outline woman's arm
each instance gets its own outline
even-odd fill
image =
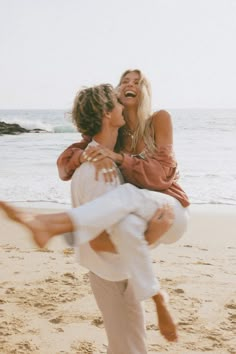
[[[70,180],[76,168],[80,166],[80,158],[83,151],[91,140],[91,138],[86,136],[83,136],[83,140],[81,142],[72,144],[59,156],[57,160],[57,164],[59,176],[61,179],[65,181]]]
[[[159,190],[159,191],[168,189],[176,179],[177,162],[176,161],[173,150],[173,131],[171,118],[168,112],[164,111],[159,111],[153,115],[152,122],[154,130],[155,142],[157,147],[156,152],[151,155],[147,155],[143,157],[135,156],[129,156],[128,154],[124,154],[123,161],[120,166],[120,169],[125,179],[125,181],[133,184],[141,188],[144,188],[152,190]]]
[[[154,128],[155,138],[157,149],[155,153],[151,156],[145,156],[145,159],[139,157],[131,156],[127,154],[117,154],[111,151],[109,153],[103,154],[102,159],[104,156],[109,156],[115,162],[118,164],[126,182],[133,184],[141,188],[160,191],[169,188],[176,179],[176,173],[177,165],[172,148],[173,138],[173,131],[171,118],[168,112],[162,110],[154,114],[152,118],[152,123]],[[58,159],[57,163],[60,177],[63,180],[70,180],[75,170],[80,164],[80,158],[82,153],[81,149],[84,149],[87,145],[88,140],[83,140],[82,142],[72,145],[63,152]]]
[[[155,142],[157,146],[163,146],[173,144],[173,129],[172,122],[170,114],[166,111],[165,110],[161,110],[153,114],[152,118],[152,122],[154,129]]]
[[[156,191],[160,191],[168,189],[176,179],[177,164],[174,158],[171,145],[168,147],[158,147],[156,153],[151,156],[146,156],[145,159],[137,157],[134,157],[124,154],[123,162],[119,167],[126,182],[136,185],[138,187]]]
[[[129,154],[124,154],[116,153],[106,148],[100,146],[92,148],[88,153],[89,158],[91,162],[100,161],[106,156],[113,160],[119,167],[126,181],[139,187],[159,191],[163,191],[169,188],[177,178],[177,172],[176,174],[177,165],[173,151],[172,142],[173,144],[172,124],[170,115],[165,111],[159,111],[153,115],[152,122],[154,130],[155,142],[157,147],[155,153],[151,154],[142,154],[134,156],[130,156]]]

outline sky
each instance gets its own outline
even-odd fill
[[[117,84],[120,76],[127,68],[140,68],[151,82],[153,94],[153,106],[160,109],[177,108],[236,108],[236,0],[62,0],[0,0],[0,109],[68,109],[71,105],[76,92],[83,86],[105,83]]]

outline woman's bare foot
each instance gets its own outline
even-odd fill
[[[0,201],[0,209],[1,209],[6,213],[9,218],[16,222],[21,223],[22,223],[21,218],[23,212],[17,209],[12,207],[8,204],[4,202]]]
[[[158,317],[158,321],[160,332],[166,339],[167,340],[171,342],[175,342],[178,340],[177,327],[171,315],[167,306],[168,300],[168,296],[165,292],[161,291],[156,295],[152,297],[155,303]]]
[[[148,243],[152,244],[158,241],[169,229],[172,225],[174,221],[174,212],[172,207],[167,204],[165,204],[155,212],[154,216],[149,221],[147,229],[145,233],[145,237]]]
[[[44,219],[44,215],[35,215],[30,213],[26,213],[22,211],[12,207],[5,203],[0,201],[0,209],[4,210],[4,211],[10,219],[24,226],[30,230],[33,236],[33,238],[36,244],[41,248],[45,247],[45,246],[49,240],[53,235],[50,233],[48,225],[45,223]]]

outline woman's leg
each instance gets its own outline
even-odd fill
[[[149,220],[154,214],[157,208],[161,206],[163,203],[158,204],[157,200],[153,200],[149,198],[150,191],[145,190],[146,193],[142,190],[134,186],[127,183],[119,186],[113,190],[99,197],[88,203],[84,204],[78,208],[74,208],[68,211],[68,213],[73,223],[75,232],[74,233],[78,244],[86,243],[98,236],[102,232],[105,230],[109,233],[109,228],[121,221],[123,218],[132,213],[137,215],[145,220]]]
[[[141,211],[147,200],[147,196],[143,194],[141,190],[129,184],[125,184],[117,187],[112,191],[101,196],[96,199],[77,208],[73,208],[66,213],[42,214],[37,215],[24,213],[13,208],[2,202],[0,206],[8,215],[12,219],[24,225],[30,229],[37,244],[42,248],[51,237],[59,234],[73,231],[76,239],[76,244],[86,243],[94,239],[105,230],[107,230],[126,216],[131,213]],[[150,218],[155,212],[157,207],[155,203],[155,208],[151,208],[151,213],[145,210],[144,215]],[[148,205],[154,205],[151,200]],[[139,215],[143,217],[143,212]]]
[[[73,232],[73,225],[67,213],[38,214],[26,212],[13,207],[3,202],[0,202],[0,208],[5,211],[9,218],[21,224],[29,229],[32,233],[34,240],[39,247],[44,247],[50,239],[54,236],[68,232]]]
[[[188,217],[186,208],[183,208],[179,202],[173,198],[161,193],[145,190],[141,190],[129,184],[124,184],[96,199],[77,208],[71,209],[68,213],[42,214],[37,215],[31,214],[29,215],[10,207],[4,203],[0,203],[0,207],[5,210],[9,217],[14,220],[23,224],[31,230],[34,236],[36,243],[42,248],[50,238],[56,235],[73,231],[77,239],[78,243],[83,243],[88,242],[95,238],[107,228],[109,234],[109,228],[121,220],[130,213],[133,213],[148,221],[152,218],[157,209],[167,203],[173,207],[175,216],[173,225],[161,240],[164,243],[170,243],[179,238],[185,232]]]
[[[109,232],[112,243],[114,244],[120,256],[122,262],[129,273],[130,281],[135,294],[138,301],[142,301],[152,297],[160,291],[160,284],[153,271],[152,260],[149,248],[144,236],[147,225],[146,221],[139,217],[133,214],[130,214],[112,227],[110,228]]]
[[[168,231],[163,234],[167,237],[160,240],[160,242],[171,243],[177,241],[183,234],[185,232],[188,219],[188,215],[187,208],[183,208],[179,201],[174,198],[162,193],[143,189],[139,189],[134,186],[127,183],[119,186],[107,193],[88,203],[84,204],[78,208],[73,208],[67,212],[70,217],[74,226],[74,234],[78,244],[88,242],[97,237],[102,232],[105,230],[109,233],[109,229],[131,213],[136,215],[148,222],[154,215],[157,210],[167,204],[173,208],[174,213],[173,224]]]

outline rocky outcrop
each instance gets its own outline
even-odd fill
[[[45,130],[39,129],[34,129],[30,130],[22,127],[18,124],[14,123],[10,124],[11,123],[6,123],[2,121],[0,121],[0,135],[8,134],[13,135],[14,135],[22,133],[28,133],[32,132],[35,133],[46,132]]]

